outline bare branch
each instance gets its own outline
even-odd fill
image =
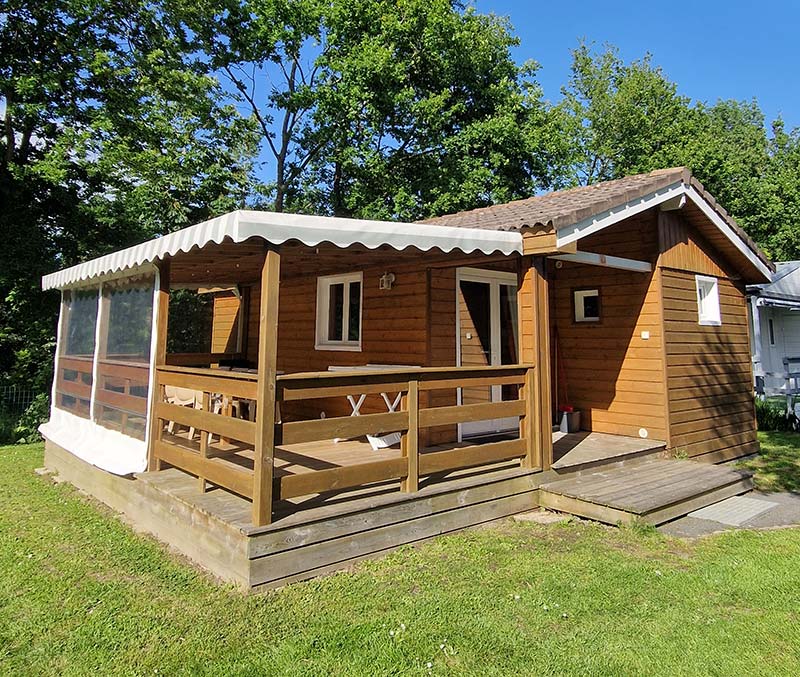
[[[277,159],[278,155],[278,151],[272,139],[272,133],[266,120],[262,115],[260,110],[252,95],[247,89],[242,81],[234,75],[231,69],[228,65],[224,65],[223,68],[228,76],[242,95],[249,103],[252,111],[262,130],[263,135],[267,141],[273,154]]]

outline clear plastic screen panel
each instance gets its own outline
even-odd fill
[[[89,418],[93,373],[93,365],[98,307],[98,295],[99,289],[95,288],[86,290],[67,290],[63,291],[62,318],[62,332],[59,345],[59,355],[55,391],[55,407],[85,418]]]
[[[154,288],[153,278],[104,285],[97,359],[98,384],[96,388],[94,414],[95,421],[99,424],[140,440],[145,439],[149,387]]]

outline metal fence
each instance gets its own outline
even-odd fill
[[[0,413],[12,416],[18,416],[22,414],[33,401],[37,393],[32,387],[24,387],[13,385],[8,386],[0,386]]]

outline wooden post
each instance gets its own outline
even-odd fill
[[[102,384],[99,372],[99,362],[107,358],[107,347],[110,307],[110,297],[105,294],[104,286],[101,282],[98,292],[98,307],[96,319],[95,340],[90,408],[90,419],[95,422],[99,422],[102,417],[102,411],[98,412],[97,401],[97,393],[105,387],[104,378]]]
[[[552,463],[551,394],[549,289],[546,274],[546,259],[542,257],[523,257],[519,266],[518,303],[520,338],[520,362],[536,365],[535,369],[525,377],[524,396],[527,404],[526,413],[521,422],[521,435],[530,435],[526,456],[521,460],[524,467],[538,467],[544,470],[549,469]]]
[[[170,287],[170,263],[167,258],[158,264],[159,274],[159,286],[156,293],[154,325],[152,329],[154,336],[154,354],[150,365],[153,371],[152,390],[150,400],[148,446],[148,471],[156,471],[161,469],[161,464],[155,453],[156,442],[161,440],[163,432],[163,427],[156,416],[156,407],[163,399],[162,387],[159,383],[158,376],[158,369],[166,364],[167,342],[167,332],[169,309]]]
[[[531,269],[536,293],[536,304],[535,308],[536,324],[538,335],[536,343],[538,351],[536,362],[536,376],[535,381],[538,393],[539,414],[537,418],[539,427],[540,443],[539,447],[541,455],[539,459],[542,470],[549,470],[553,461],[552,414],[552,393],[550,337],[549,283],[547,277],[547,259],[543,257],[534,257]]]
[[[257,526],[269,524],[272,518],[273,469],[274,455],[276,411],[277,345],[279,298],[280,256],[278,251],[270,248],[266,254],[261,275],[259,331],[258,372],[255,453],[254,460],[253,513],[253,523]]]
[[[406,409],[408,413],[408,429],[402,438],[401,445],[403,456],[407,457],[408,465],[408,476],[401,481],[401,491],[412,493],[418,491],[419,485],[419,395],[418,382],[414,380],[408,382],[408,389],[406,399]]]
[[[210,433],[204,430],[201,430],[199,448],[200,454],[204,459],[208,459],[208,448]],[[204,391],[202,395],[202,410],[205,414],[210,412],[211,397],[209,393]],[[205,493],[208,487],[207,481],[203,476],[198,477],[199,483],[199,488],[201,493]]]
[[[525,413],[520,422],[520,435],[526,442],[526,453],[521,462],[522,466],[528,468],[541,467],[541,442],[538,431],[540,426],[537,392],[534,367],[526,370],[524,383],[520,390],[520,397],[525,403]]]

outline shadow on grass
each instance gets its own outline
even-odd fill
[[[772,492],[786,491],[800,494],[800,434],[783,432],[759,432],[759,439],[761,446],[761,452],[756,456],[739,463],[741,467],[754,473],[754,482],[757,490]]]

